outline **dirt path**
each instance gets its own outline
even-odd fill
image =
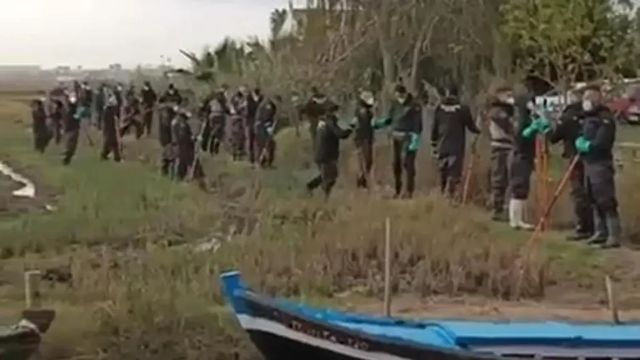
[[[510,321],[525,320],[539,321],[543,320],[556,321],[602,321],[606,322],[611,320],[611,312],[604,305],[594,304],[586,304],[570,305],[565,303],[543,302],[504,302],[479,298],[462,298],[458,299],[436,298],[425,300],[416,298],[412,296],[402,296],[393,299],[392,312],[394,316],[413,319],[422,318],[435,318]],[[350,308],[363,313],[380,314],[382,309],[381,302],[370,302]],[[640,321],[640,306],[633,309],[621,309],[620,314],[623,322]]]

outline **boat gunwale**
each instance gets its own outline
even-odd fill
[[[466,357],[481,360],[503,360],[507,358],[491,354],[482,353],[463,348],[454,341],[452,345],[458,348],[448,348],[422,343],[412,340],[389,336],[368,333],[362,330],[348,328],[328,321],[322,321],[300,312],[280,306],[282,304],[277,304],[278,299],[272,299],[266,296],[254,292],[249,289],[237,289],[232,295],[240,298],[245,301],[255,302],[262,306],[270,308],[287,314],[292,317],[301,319],[312,324],[342,332],[348,335],[372,342],[381,342],[402,347],[412,347],[418,350],[436,352],[452,356]]]

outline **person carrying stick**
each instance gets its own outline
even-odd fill
[[[569,93],[568,98],[568,104],[562,113],[555,127],[549,135],[549,139],[552,144],[563,143],[563,158],[568,159],[569,162],[578,154],[575,143],[582,133],[582,129],[584,122],[582,103],[579,92],[574,91]],[[585,179],[585,169],[582,159],[578,159],[578,162],[570,175],[571,197],[573,204],[574,215],[576,224],[575,229],[575,233],[568,236],[566,240],[573,241],[580,241],[589,239],[593,236],[594,226],[593,210],[592,210],[587,191]]]
[[[462,177],[466,145],[467,131],[477,135],[481,132],[476,125],[471,114],[469,107],[461,103],[458,97],[458,90],[453,86],[447,89],[443,101],[436,108],[431,131],[431,140],[434,156],[438,161],[440,173],[440,189],[442,193],[454,198],[458,192]]]

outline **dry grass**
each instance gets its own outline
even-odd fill
[[[22,104],[0,103],[0,122],[7,137],[1,139],[0,152],[29,167],[34,175],[60,192],[58,212],[47,216],[28,214],[0,224],[0,245],[14,255],[0,264],[0,292],[13,305],[21,300],[19,280],[22,269],[37,267],[49,270],[45,299],[59,310],[60,316],[47,340],[47,355],[51,358],[66,358],[83,354],[91,358],[118,359],[165,359],[182,358],[253,359],[255,355],[223,306],[217,278],[222,271],[239,268],[256,288],[270,293],[315,301],[347,293],[372,298],[381,297],[384,219],[392,218],[395,292],[415,294],[419,297],[475,295],[501,299],[544,298],[556,287],[588,291],[598,286],[602,272],[608,269],[606,260],[591,250],[565,244],[554,233],[544,240],[540,256],[527,263],[520,261],[526,236],[489,222],[486,214],[477,207],[456,207],[437,195],[426,193],[435,180],[435,169],[425,153],[421,154],[420,197],[411,201],[391,201],[376,195],[353,190],[354,167],[345,156],[339,188],[329,203],[303,195],[302,183],[313,172],[304,142],[289,131],[280,134],[278,170],[263,172],[222,159],[204,161],[216,192],[205,195],[190,187],[173,183],[156,175],[150,166],[155,164],[157,149],[152,139],[127,146],[130,161],[122,166],[96,161],[96,151],[82,144],[77,161],[68,169],[61,168],[56,150],[43,157],[32,154],[24,123],[3,122],[16,116],[24,118]],[[215,239],[221,244],[217,251],[195,252],[195,245]],[[384,139],[378,142],[377,164],[389,163]],[[478,175],[475,189],[477,204],[483,203],[484,180]],[[621,184],[622,191],[637,184],[637,179],[625,175]],[[639,202],[624,198],[623,209],[628,213]],[[388,167],[377,168],[378,180],[388,179]],[[637,218],[628,218],[631,230],[640,225]],[[480,161],[476,170],[480,175],[486,171],[486,164]]]

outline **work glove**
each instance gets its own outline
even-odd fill
[[[417,133],[411,132],[410,135],[410,140],[408,145],[407,150],[411,152],[417,152],[420,146],[420,137]]]
[[[266,131],[269,136],[273,136],[275,128],[274,126],[268,126],[270,127],[266,127]]]
[[[384,118],[379,118],[374,120],[373,123],[373,128],[377,130],[380,129],[382,129],[391,125],[392,120],[390,117],[386,117]]]
[[[543,116],[540,116],[533,122],[537,124],[536,125],[538,132],[543,134],[547,134],[551,129],[552,128],[551,123],[547,118]]]
[[[590,141],[585,138],[581,136],[576,139],[575,144],[577,151],[581,154],[586,154],[590,152],[592,144],[591,141]]]
[[[536,121],[533,121],[528,127],[523,130],[522,135],[525,139],[532,139],[538,132],[538,127]]]

